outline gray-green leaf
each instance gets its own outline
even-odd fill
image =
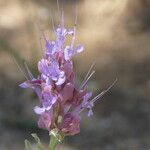
[[[38,134],[33,133],[35,134],[31,134],[33,138],[34,138],[37,143],[36,146],[37,150],[44,150],[44,147],[41,142],[38,136],[36,135]]]
[[[32,150],[32,147],[29,141],[27,140],[25,140],[25,149],[23,150]]]

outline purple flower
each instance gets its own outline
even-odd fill
[[[56,34],[58,45],[60,45],[60,47],[64,45],[66,34],[67,36],[67,30],[65,28],[61,27],[62,28],[57,28],[56,30]]]
[[[73,35],[74,33],[74,31],[70,29],[67,30],[67,29],[63,27],[58,27],[60,28],[57,28],[55,32],[56,36],[56,41],[59,47],[59,48],[63,48],[61,47],[64,46],[65,40],[67,35]]]
[[[87,92],[83,99],[83,101],[81,105],[82,105],[82,108],[86,108],[89,109],[88,113],[88,117],[89,116],[93,115],[93,113],[92,109],[94,105],[92,101],[90,101],[90,99],[92,96],[92,92],[89,92],[88,94]]]
[[[56,85],[60,85],[64,83],[66,78],[65,75],[64,71],[63,71],[59,69],[59,65],[57,61],[55,60],[50,61],[46,59],[41,59],[43,60],[39,61],[38,66],[39,71],[44,75],[48,77],[52,80],[56,82]]]
[[[60,95],[62,103],[64,103],[72,99],[73,98],[74,86],[72,83],[67,83],[63,88],[61,92],[60,91]]]
[[[80,116],[74,115],[70,113],[69,113],[65,115],[62,122],[59,126],[59,129],[67,135],[74,135],[79,133],[80,131]]]
[[[57,96],[55,95],[53,95],[49,92],[50,93],[44,92],[42,94],[42,105],[44,106],[40,107],[36,106],[34,109],[35,113],[40,114],[44,113],[45,112],[50,110],[57,100]]]
[[[30,80],[24,82],[19,85],[21,88],[30,88],[34,90],[32,91],[36,91],[35,92],[38,96],[41,101],[41,92],[42,92],[41,88],[42,80],[38,79],[34,79],[34,78]]]
[[[25,88],[34,88],[40,86],[42,82],[40,79],[31,79],[33,80],[26,81],[19,85],[20,87]]]
[[[82,45],[79,45],[75,48],[71,48],[71,46],[66,46],[66,48],[64,50],[64,57],[66,61],[71,59],[74,55],[83,51],[84,49]]]
[[[80,114],[84,109],[88,110],[88,116],[94,115],[92,109],[94,107],[94,103],[104,95],[114,85],[116,81],[107,89],[100,93],[96,97],[92,98],[92,92],[87,90],[87,84],[89,80],[95,72],[93,69],[94,64],[90,68],[88,72],[80,86],[78,87],[75,86],[75,81],[76,77],[74,72],[73,67],[72,57],[77,54],[83,51],[84,47],[82,45],[74,46],[75,34],[75,26],[74,30],[65,28],[64,25],[63,16],[61,26],[55,29],[56,41],[48,41],[44,35],[45,43],[45,52],[43,57],[38,63],[38,69],[40,73],[37,79],[33,77],[31,73],[27,67],[27,69],[30,79],[19,85],[23,88],[29,88],[33,89],[38,96],[40,100],[40,106],[35,106],[34,110],[36,114],[40,115],[38,123],[39,127],[50,131],[56,128],[58,130],[66,135],[74,135],[80,132]],[[67,36],[71,36],[72,40],[70,45],[66,47],[65,42]]]
[[[52,118],[50,114],[51,113],[45,112],[43,113],[42,113],[39,119],[38,124],[39,128],[46,129],[47,129],[49,132],[50,128],[52,122]]]
[[[54,54],[58,51],[58,47],[54,41],[51,42],[46,40],[45,42],[45,46],[46,50],[45,51],[45,55],[49,57],[53,57]]]
[[[52,94],[49,92],[44,92],[42,93],[43,103],[43,107],[48,108],[46,109],[50,109],[51,108],[54,103],[55,105],[56,99],[57,101],[57,96],[53,94]]]

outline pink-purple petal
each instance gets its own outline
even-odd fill
[[[39,119],[38,124],[39,128],[45,129],[49,131],[50,129],[51,124],[52,120],[52,116],[49,114],[51,113],[45,112],[43,113],[42,113]]]

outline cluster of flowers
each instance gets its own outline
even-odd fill
[[[96,96],[96,97],[92,98],[92,92],[87,91],[87,83],[88,81],[94,73],[92,69],[94,65],[92,65],[82,83],[79,88],[75,87],[75,73],[73,69],[73,63],[71,59],[75,54],[82,52],[84,48],[82,45],[74,46],[75,34],[75,29],[65,29],[62,18],[62,24],[58,28],[54,30],[56,37],[55,41],[48,41],[44,35],[45,45],[44,56],[38,63],[38,68],[40,75],[35,79],[28,68],[29,79],[21,84],[19,85],[23,88],[32,88],[38,96],[40,101],[40,106],[35,106],[34,110],[36,114],[40,115],[38,122],[38,126],[49,131],[54,130],[52,129],[57,129],[65,135],[74,135],[80,132],[80,114],[84,109],[88,109],[88,116],[91,116],[93,114],[92,110],[95,101],[99,99],[104,93],[108,91],[110,87],[106,90]],[[67,36],[71,36],[71,44],[67,46],[65,43]]]

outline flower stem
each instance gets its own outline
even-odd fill
[[[58,139],[57,140],[57,136],[56,138],[55,136],[51,134],[50,137],[50,139],[49,150],[55,150],[57,145],[60,143]]]
[[[62,143],[63,139],[64,139],[65,135],[56,128],[54,129],[49,132],[50,140],[49,146],[49,150],[55,150],[57,145],[60,143]]]

